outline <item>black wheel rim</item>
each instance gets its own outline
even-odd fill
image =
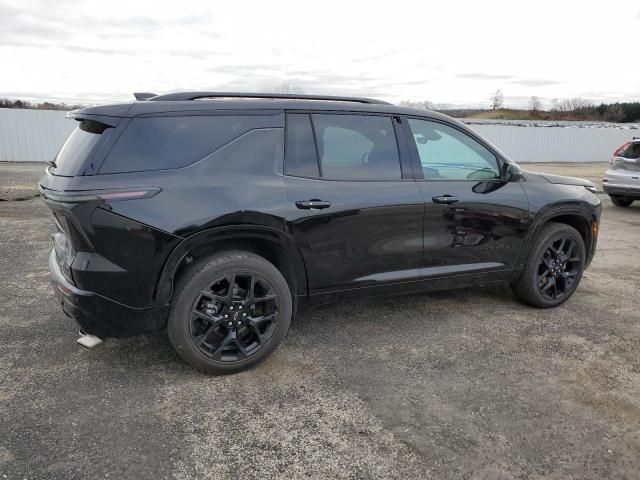
[[[562,236],[553,240],[544,252],[539,265],[537,273],[537,282],[539,290],[544,298],[548,300],[557,300],[562,298],[570,292],[573,287],[581,268],[581,260],[579,248],[577,242],[573,239],[567,236]]]
[[[192,341],[201,352],[213,360],[224,362],[240,361],[255,355],[265,347],[275,332],[279,316],[278,299],[272,286],[268,281],[251,273],[231,273],[223,276],[208,285],[199,294],[192,306],[190,314],[190,331]]]

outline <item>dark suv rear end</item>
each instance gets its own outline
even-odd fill
[[[306,303],[354,295],[435,290],[491,282],[510,283],[521,300],[538,307],[556,306],[571,296],[595,250],[601,204],[590,181],[523,172],[494,146],[460,123],[441,114],[402,108],[371,99],[249,94],[186,93],[165,95],[127,104],[82,109],[68,115],[78,126],[40,181],[40,194],[53,211],[56,231],[49,261],[55,288],[64,311],[76,320],[86,333],[99,337],[118,337],[152,332],[167,327],[172,342],[180,354],[197,368],[221,374],[242,369],[268,355],[283,339],[296,309]]]

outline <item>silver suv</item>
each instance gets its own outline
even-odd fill
[[[603,179],[603,189],[610,197],[615,206],[626,207],[631,205],[634,200],[640,200],[640,137],[635,137],[632,141],[626,143],[620,147],[614,152],[608,169]]]

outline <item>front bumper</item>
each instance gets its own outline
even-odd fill
[[[49,268],[54,291],[64,313],[75,320],[85,332],[102,338],[109,337],[126,337],[158,331],[165,326],[168,313],[168,306],[143,309],[132,308],[107,298],[96,293],[79,289],[64,277],[56,260],[55,250],[52,249],[49,258]]]

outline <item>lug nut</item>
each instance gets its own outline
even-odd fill
[[[234,310],[234,307],[232,306],[230,306],[229,310],[232,311]]]
[[[247,315],[248,314],[244,313],[243,312],[242,317],[246,317]]]
[[[241,310],[243,309],[243,306],[240,306],[238,307],[240,311]]]
[[[229,322],[228,325],[228,326],[232,327],[230,326],[233,326],[233,322]]]
[[[226,315],[225,313],[224,318],[227,319],[228,317],[227,313]]]
[[[239,321],[237,323],[238,326],[242,325],[242,323],[243,322]]]

